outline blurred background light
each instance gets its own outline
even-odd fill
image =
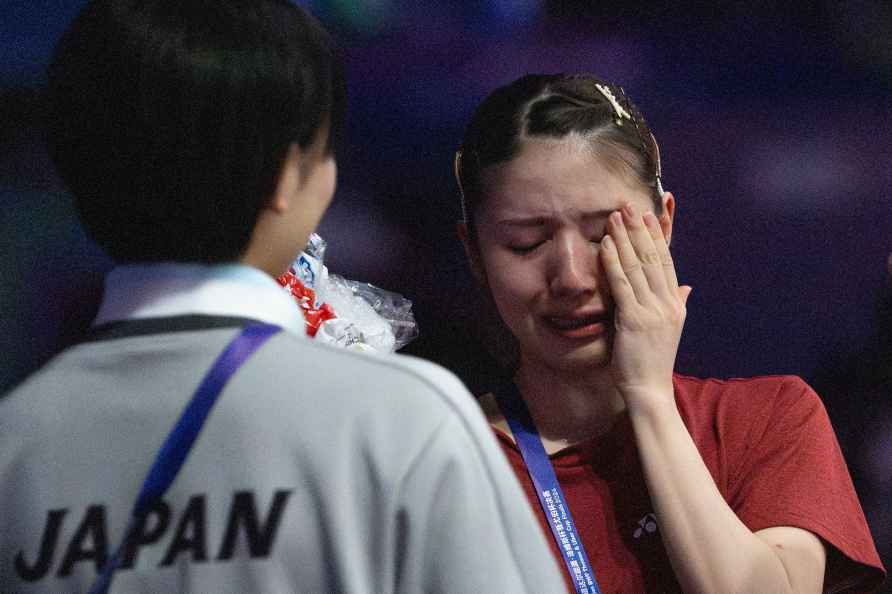
[[[378,34],[398,28],[400,24],[400,13],[396,0],[316,0],[308,2],[308,8],[328,24],[335,24],[362,35]]]

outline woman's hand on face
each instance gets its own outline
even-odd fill
[[[608,222],[608,233],[602,241],[601,258],[616,308],[614,317],[615,331],[611,364],[611,370],[617,387],[629,407],[673,397],[672,376],[677,350],[686,314],[686,302],[692,288],[679,285],[668,245],[656,216],[648,211],[643,217],[628,203],[622,210],[612,213]]]

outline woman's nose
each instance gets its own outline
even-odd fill
[[[552,293],[558,296],[570,296],[587,293],[594,293],[597,289],[597,255],[595,245],[581,237],[565,237],[555,241],[552,257],[549,285]]]

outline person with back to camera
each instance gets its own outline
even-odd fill
[[[885,575],[823,405],[808,385],[795,376],[771,376],[723,381],[674,375],[673,368],[691,288],[678,283],[669,247],[677,198],[662,189],[659,150],[644,120],[620,87],[586,75],[529,75],[492,92],[476,110],[454,161],[464,214],[458,230],[475,277],[510,337],[492,346],[514,377],[479,400],[551,541],[553,553],[564,566],[568,586],[580,592],[665,592],[742,593],[869,591],[878,588]]]
[[[286,271],[329,205],[336,184],[334,146],[343,118],[342,76],[328,36],[312,16],[287,0],[98,0],[89,2],[61,38],[49,69],[49,148],[88,232],[116,261],[89,337],[58,355],[0,401],[0,592],[101,592],[111,586],[123,592],[544,592],[565,587],[542,536],[528,540],[537,523],[477,404],[452,374],[421,360],[353,353],[308,341],[300,309],[273,279]]]

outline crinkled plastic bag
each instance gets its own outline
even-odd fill
[[[300,254],[287,274],[279,278],[279,282],[294,295],[302,309],[308,323],[307,332],[317,340],[358,351],[369,352],[393,352],[403,347],[418,336],[418,328],[411,309],[413,303],[400,294],[382,289],[372,284],[351,280],[329,273],[323,262],[326,244],[320,236],[314,233],[310,237],[306,250]]]

